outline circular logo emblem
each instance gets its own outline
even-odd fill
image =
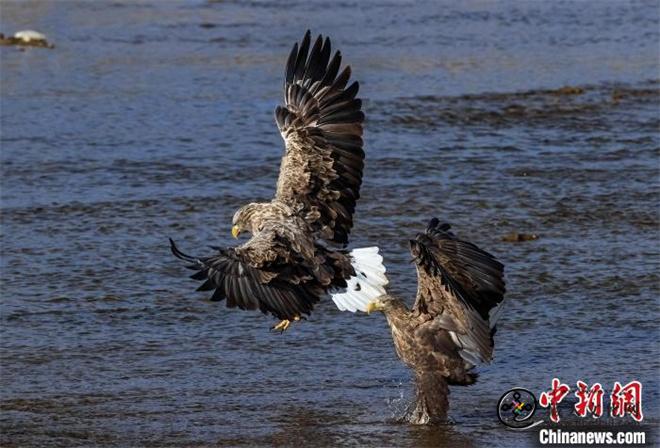
[[[508,427],[518,429],[526,428],[534,424],[532,418],[536,410],[537,405],[536,398],[533,393],[526,389],[522,388],[514,388],[505,393],[500,399],[498,403],[497,413],[500,421]]]

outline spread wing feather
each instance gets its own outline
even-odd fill
[[[287,147],[281,165],[277,188],[276,199],[298,206],[318,236],[326,241],[342,245],[347,244],[349,234],[353,224],[352,219],[362,180],[364,161],[362,135],[364,115],[361,109],[362,101],[356,98],[360,85],[356,82],[347,87],[351,72],[347,65],[340,74],[341,54],[337,51],[331,59],[331,44],[329,39],[318,36],[310,50],[311,38],[308,30],[300,45],[295,44],[287,60],[284,87],[285,106],[277,106],[275,113],[276,122]]]
[[[438,321],[440,327],[450,332],[451,337],[463,352],[463,357],[472,360],[476,358],[483,362],[489,362],[492,356],[494,325],[492,314],[502,303],[505,291],[505,285],[503,277],[503,265],[490,254],[469,242],[460,240],[451,232],[449,224],[441,224],[434,218],[429,224],[425,233],[418,234],[415,240],[411,240],[411,251],[417,264],[418,280],[418,291],[414,311]]]
[[[190,263],[189,268],[198,271],[190,277],[196,280],[204,280],[198,291],[213,291],[210,301],[219,301],[226,300],[227,307],[232,308],[236,307],[246,310],[260,310],[265,314],[269,313],[280,319],[286,319],[293,320],[295,317],[310,313],[314,305],[319,299],[318,291],[312,291],[303,284],[293,284],[277,278],[273,279],[271,274],[252,266],[233,249],[225,249],[215,248],[219,252],[213,256],[202,258],[196,258],[185,254],[178,249],[173,240],[170,239],[172,253],[178,258]]]

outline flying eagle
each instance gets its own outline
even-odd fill
[[[189,267],[197,271],[191,278],[206,281],[197,289],[201,291],[214,290],[211,301],[226,301],[227,306],[248,310],[258,310],[282,320],[272,329],[285,331],[291,323],[309,314],[323,295],[330,294],[340,310],[365,311],[368,302],[385,293],[383,286],[388,282],[377,247],[346,250],[355,206],[359,196],[365,157],[362,138],[364,114],[361,110],[362,101],[356,97],[359,87],[358,81],[348,85],[351,69],[347,65],[340,73],[341,55],[338,50],[331,58],[331,39],[318,36],[312,47],[308,30],[301,43],[293,46],[286,64],[284,86],[284,105],[275,108],[275,119],[286,148],[281,164],[274,198],[269,202],[246,204],[233,215],[231,234],[236,238],[244,231],[252,235],[246,243],[232,248],[213,248],[218,251],[210,256],[199,258],[183,254],[170,239],[171,249],[175,256],[189,263]]]
[[[415,373],[416,401],[408,410],[405,417],[410,423],[421,424],[444,421],[447,415],[449,390],[447,385],[472,385],[478,377],[473,369],[476,364],[491,362],[493,354],[495,325],[504,297],[505,287],[503,276],[503,265],[492,256],[472,243],[458,239],[450,230],[450,225],[441,223],[435,217],[430,222],[425,232],[417,235],[415,239],[410,241],[410,248],[417,271],[418,287],[416,301],[411,311],[402,300],[386,295],[380,297],[368,304],[368,312],[376,310],[384,312],[390,327],[397,356]]]

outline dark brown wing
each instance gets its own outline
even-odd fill
[[[273,273],[267,272],[253,267],[232,248],[227,249],[217,248],[218,254],[209,257],[197,258],[184,254],[176,246],[174,241],[170,239],[172,253],[177,257],[191,264],[186,267],[199,271],[190,278],[206,281],[198,288],[198,291],[206,291],[215,290],[210,300],[219,302],[226,299],[228,308],[238,307],[245,310],[260,310],[265,314],[269,313],[280,319],[292,319],[310,313],[315,303],[318,302],[321,291],[311,285],[300,282],[296,284],[291,283]]]
[[[284,89],[285,93],[285,107],[276,107],[275,116],[278,127],[286,143],[286,151],[282,161],[277,187],[276,199],[301,208],[318,237],[330,242],[345,245],[353,224],[352,217],[359,194],[364,163],[363,143],[361,138],[364,115],[361,110],[361,100],[355,97],[360,86],[356,81],[346,88],[351,72],[348,66],[338,75],[342,55],[337,51],[331,60],[331,42],[319,35],[310,51],[310,34],[308,30],[300,45],[295,44],[287,61]]]
[[[418,291],[414,311],[435,320],[439,327],[449,331],[455,341],[463,351],[466,359],[487,362],[492,358],[492,333],[495,322],[495,314],[504,297],[505,287],[503,276],[503,265],[490,254],[469,242],[460,240],[451,232],[448,224],[440,224],[437,219],[432,219],[425,233],[418,234],[415,240],[411,240],[411,252],[415,258],[418,275]]]

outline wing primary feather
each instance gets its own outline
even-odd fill
[[[320,53],[320,57],[318,63],[319,70],[314,80],[322,80],[327,72],[331,51],[331,45],[330,38],[326,37],[322,48]],[[318,89],[323,85],[321,81],[317,87],[317,88]]]
[[[203,283],[199,288],[198,286],[197,291],[207,291],[212,290],[216,288],[216,286],[215,282],[211,279],[207,279],[205,283]]]
[[[307,59],[311,36],[311,33],[308,29],[304,37],[299,49],[298,54],[296,61],[296,66],[294,76],[293,78],[294,82],[301,79],[305,71],[305,63]]]
[[[207,278],[208,276],[208,270],[204,269],[203,269],[201,270],[200,270],[196,273],[190,276],[191,279],[196,280],[203,280]]]
[[[351,66],[346,66],[342,72],[335,79],[331,86],[330,91],[341,91],[346,85],[350,77],[351,73]]]
[[[336,52],[331,61],[321,82],[321,86],[327,86],[331,85],[334,81],[336,77],[340,67],[342,58],[340,50]]]
[[[219,286],[214,292],[210,300],[215,302],[224,300],[226,297],[226,295],[222,286]]]
[[[349,100],[354,98],[357,94],[359,90],[359,84],[356,80],[346,89],[342,91],[338,91],[331,95],[326,95],[320,102],[319,107],[325,109],[329,105],[337,102],[341,102]]]
[[[285,80],[285,89],[287,85],[293,82],[295,71],[298,52],[298,43],[296,42],[293,47],[287,61],[286,67]]]
[[[321,62],[322,56],[321,52],[322,48],[323,40],[321,35],[319,35],[316,40],[313,46],[308,59],[303,77],[306,83],[310,85],[319,78],[325,68],[326,67],[321,67]]]
[[[200,260],[194,257],[188,255],[180,251],[173,240],[173,239],[169,238],[171,252],[172,252],[174,256],[185,261],[194,263],[196,264],[200,264]]]

